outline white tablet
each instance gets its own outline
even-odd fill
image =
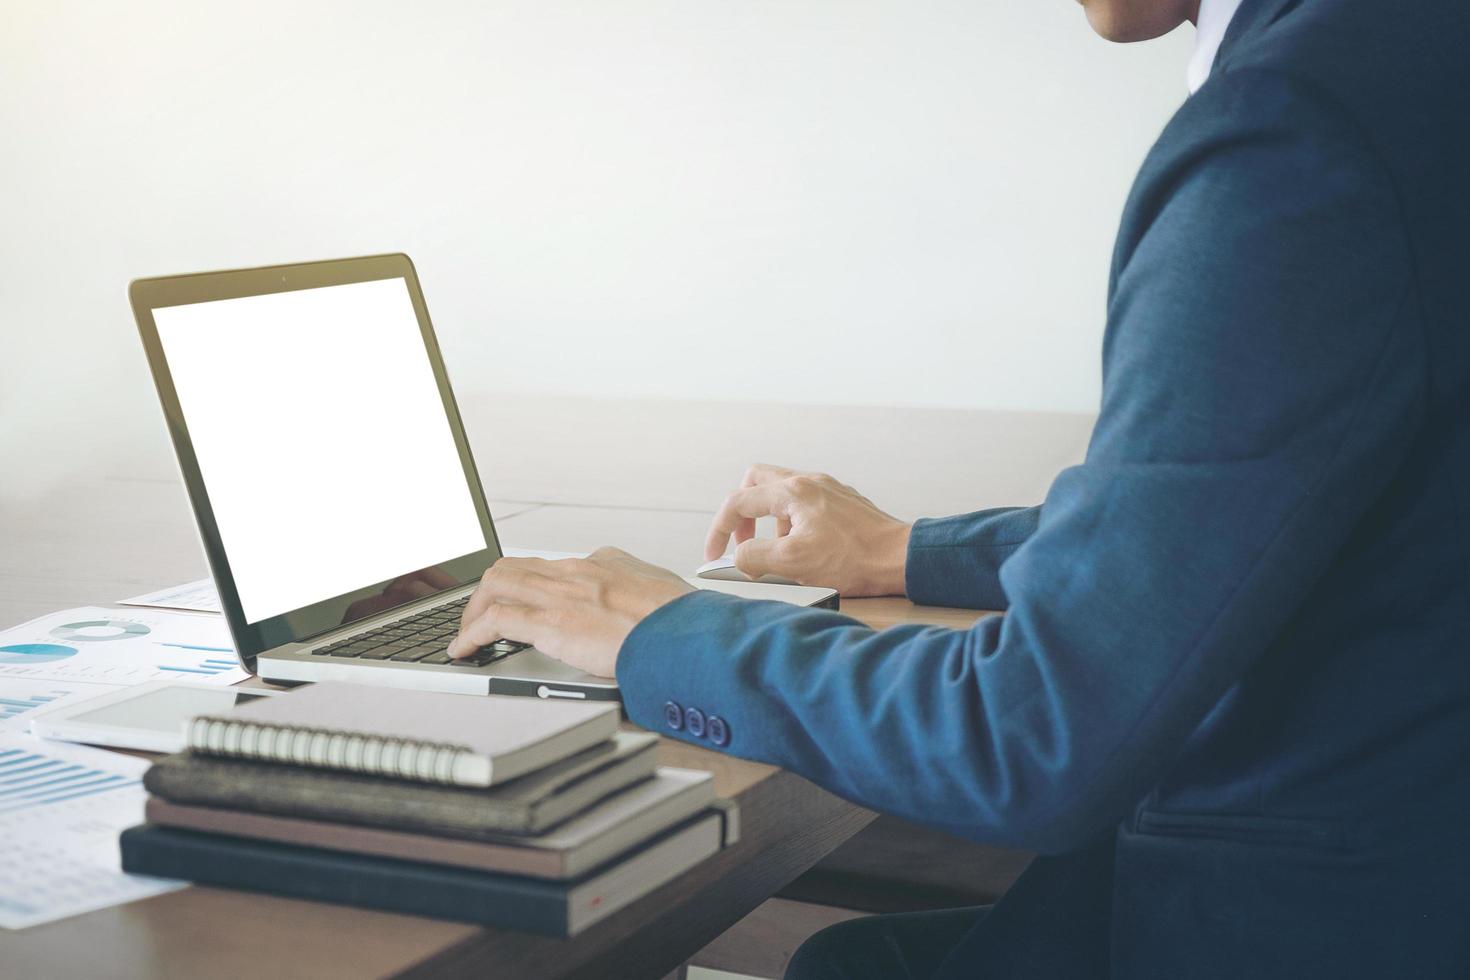
[[[29,724],[32,734],[46,738],[111,747],[163,752],[181,751],[185,746],[185,725],[198,715],[224,712],[239,704],[288,692],[254,688],[207,686],[173,682],[155,682],[109,693],[74,704],[60,707],[34,716]]]

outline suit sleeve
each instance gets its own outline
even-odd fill
[[[1105,345],[1103,406],[1085,462],[1058,475],[1024,540],[998,570],[1009,609],[964,631],[913,625],[877,632],[839,614],[696,592],[647,617],[626,640],[617,669],[630,717],[649,728],[704,744],[721,735],[727,751],[789,768],[855,802],[976,839],[1052,852],[1073,849],[1115,823],[1165,772],[1179,748],[1223,695],[1270,647],[1400,462],[1422,419],[1426,360],[1414,310],[1411,265],[1390,179],[1350,119],[1278,75],[1236,73],[1203,90],[1176,117],[1135,188],[1120,242]],[[926,598],[965,598],[937,582],[985,564],[947,559]],[[669,729],[673,705],[720,717],[720,724]],[[983,580],[969,594],[986,599]]]
[[[1002,508],[937,519],[922,519],[915,522],[910,538],[905,571],[907,597],[919,604],[1002,611],[1009,605],[999,578],[1000,567],[1036,530],[1040,516],[1040,507]]]

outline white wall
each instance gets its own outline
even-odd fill
[[[397,250],[415,257],[455,381],[462,388],[839,403],[1090,410],[1098,394],[1097,362],[1110,243],[1133,170],[1180,99],[1191,31],[1129,49],[1096,40],[1070,0],[931,2],[828,0],[633,0],[379,3],[2,0],[0,25],[0,476],[64,471],[70,459],[161,447],[161,425],[124,296],[132,276]]]

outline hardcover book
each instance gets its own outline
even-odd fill
[[[544,832],[604,798],[654,775],[657,737],[644,733],[618,733],[614,738],[516,780],[484,789],[407,783],[379,777],[182,753],[161,758],[144,775],[144,785],[152,795],[176,804],[277,815],[471,839]]]
[[[727,814],[734,816],[733,803],[704,812],[671,829],[638,850],[577,880],[560,882],[354,854],[144,824],[122,832],[120,843],[124,872],[190,880],[194,882],[410,914],[423,915],[566,937],[575,935],[698,865],[724,847]]]
[[[611,796],[549,832],[530,836],[501,835],[474,840],[210,807],[187,806],[152,797],[146,804],[146,820],[156,825],[340,851],[557,880],[576,878],[623,854],[710,806],[714,800],[712,775],[705,772],[660,767],[655,776]]]

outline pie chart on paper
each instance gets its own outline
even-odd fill
[[[90,620],[57,626],[51,630],[51,635],[59,639],[74,642],[94,642],[115,640],[147,635],[151,632],[149,628],[139,623],[113,620]]]
[[[58,644],[40,643],[30,643],[0,646],[0,663],[28,665],[36,665],[66,659],[76,654],[76,648]]]

